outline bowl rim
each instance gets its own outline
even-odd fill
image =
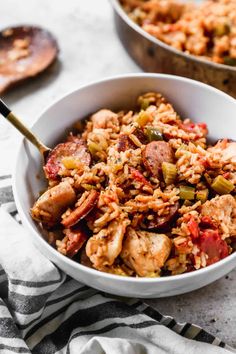
[[[165,43],[151,35],[140,27],[140,26],[130,19],[127,13],[125,12],[120,3],[119,0],[109,0],[114,10],[122,19],[127,25],[151,42],[175,54],[184,58],[184,59],[192,61],[198,64],[202,63],[215,69],[227,71],[232,72],[236,72],[236,67],[231,66],[229,65],[212,62],[209,60],[195,56],[191,54],[188,54],[169,45]]]
[[[151,283],[166,283],[190,279],[194,279],[201,275],[206,274],[217,269],[222,266],[230,263],[232,259],[236,258],[236,252],[217,262],[204,268],[198,269],[191,272],[174,275],[153,278],[129,277],[103,272],[83,265],[61,254],[44,239],[39,231],[36,231],[28,220],[26,216],[27,211],[25,212],[21,204],[20,198],[18,197],[17,186],[17,167],[21,151],[26,140],[23,136],[19,142],[14,166],[12,176],[12,184],[13,194],[17,209],[23,222],[23,225],[26,226],[26,230],[41,244],[42,248],[46,248],[49,253],[50,253],[61,262],[65,262],[70,267],[74,268],[83,273],[88,273],[93,276],[103,277],[109,280],[136,283]],[[236,100],[232,97],[216,88],[201,82],[191,79],[174,75],[153,73],[130,73],[126,74],[110,76],[100,80],[91,81],[88,83],[80,86],[76,89],[70,90],[59,98],[54,99],[52,103],[47,105],[36,118],[32,126],[32,130],[47,112],[47,111],[71,95],[92,87],[98,85],[115,81],[137,78],[143,79],[148,78],[163,78],[169,80],[184,82],[201,87],[202,86],[218,95],[222,96],[236,105]]]

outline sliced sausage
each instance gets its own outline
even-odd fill
[[[123,133],[119,135],[118,144],[118,146],[117,147],[119,152],[121,151],[125,151],[129,149],[136,149],[137,147],[127,134]],[[133,133],[138,139],[141,143],[142,144],[146,144],[147,142],[147,138],[143,131],[140,129],[138,128],[137,127]]]
[[[153,141],[146,145],[145,149],[143,151],[142,156],[144,165],[148,171],[150,171],[152,175],[156,177],[160,177],[162,163],[165,162],[173,162],[173,152],[171,147],[168,142],[162,141]]]
[[[147,145],[148,141],[146,134],[143,131],[142,129],[138,128],[136,128],[133,134],[138,138],[141,143],[145,145],[146,143]]]
[[[91,190],[89,194],[82,204],[80,205],[70,213],[70,215],[64,218],[61,223],[67,228],[72,226],[76,224],[86,216],[95,206],[97,202],[99,194],[96,190]],[[83,194],[81,198],[82,199],[83,198]]]
[[[161,230],[165,229],[166,230],[170,228],[171,228],[171,224],[175,218],[177,214],[179,208],[179,204],[178,202],[173,205],[170,206],[168,215],[158,216],[159,215],[154,215],[154,218],[150,220],[146,217],[143,220],[141,226],[143,229],[152,230]]]
[[[49,227],[54,225],[59,221],[62,214],[66,209],[76,201],[76,195],[72,187],[68,181],[65,181],[48,190],[42,195],[40,197],[36,202],[31,210],[31,214],[34,219],[40,222]]]
[[[70,228],[66,228],[68,229],[64,229],[63,232],[65,234],[66,246],[66,255],[71,258],[76,255],[83,245],[87,239],[87,237],[84,231],[79,228],[72,229]]]
[[[91,161],[91,156],[87,149],[83,140],[82,139],[75,141],[71,141],[59,144],[55,147],[49,155],[45,166],[44,167],[44,171],[47,178],[51,180],[57,180],[60,171],[63,167],[62,161],[64,157],[76,157],[80,162],[86,166],[90,166],[89,165]]]
[[[217,230],[206,230],[201,233],[199,242],[199,246],[200,250],[207,254],[208,258],[207,259],[207,265],[213,264],[226,257],[229,255],[229,249],[227,244],[224,239],[223,241],[221,238]]]
[[[135,144],[130,140],[127,134],[120,134],[118,141],[118,143],[117,148],[119,152],[123,151],[123,152],[129,149],[133,149],[137,148]]]

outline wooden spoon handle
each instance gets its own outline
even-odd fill
[[[26,127],[14,114],[4,102],[0,99],[0,113],[22,134],[33,144],[34,144],[43,156],[44,157],[45,157],[45,153],[47,153],[51,150],[43,144],[33,133],[33,132]]]

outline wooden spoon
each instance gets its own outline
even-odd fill
[[[24,135],[26,139],[30,141],[32,144],[36,146],[42,156],[45,163],[48,155],[51,150],[51,149],[44,145],[34,134],[31,130],[26,127],[8,107],[0,98],[0,114],[2,114],[20,133]]]
[[[58,46],[56,41],[48,31],[37,27],[27,26],[16,27],[8,28],[0,32],[0,94],[19,83],[25,80],[33,77],[44,71],[47,67],[53,63],[57,56],[58,52]]]

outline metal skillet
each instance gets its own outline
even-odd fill
[[[134,22],[130,19],[123,9],[118,0],[110,0],[112,6],[114,11],[114,19],[117,32],[122,43],[129,54],[142,69],[148,72],[155,72],[171,74],[191,78],[213,86],[235,97],[236,97],[236,67],[214,63],[180,51],[170,46],[150,35]]]

